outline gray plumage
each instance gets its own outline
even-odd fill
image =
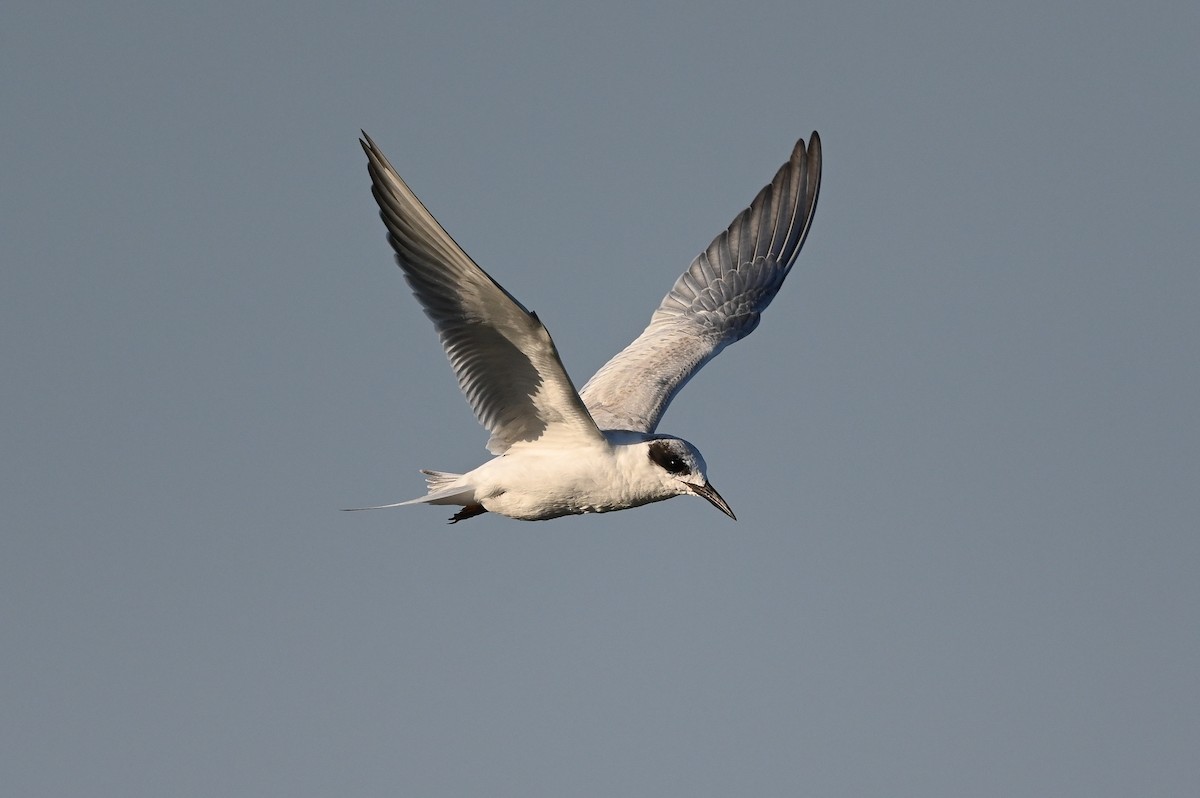
[[[820,136],[814,131],[806,149],[803,139],[797,142],[790,158],[741,214],[692,262],[660,304],[642,334],[601,368],[584,387],[580,395],[599,428],[653,432],[673,397],[700,368],[729,345],[752,332],[793,265],[808,232],[817,202],[821,172]]]
[[[531,442],[547,435],[602,441],[601,434],[586,409],[563,366],[550,336],[543,324],[485,272],[457,244],[418,199],[364,131],[363,149],[367,154],[373,192],[397,260],[414,294],[435,326],[463,391],[481,424],[492,434],[486,447],[494,454],[502,454],[517,442]]]

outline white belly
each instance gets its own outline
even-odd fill
[[[522,520],[543,520],[567,515],[614,511],[665,499],[676,494],[656,490],[629,478],[629,470],[618,467],[625,447],[601,450],[547,450],[532,448],[512,451],[485,463],[466,476],[475,487],[475,499],[488,511]]]

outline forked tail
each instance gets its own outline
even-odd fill
[[[459,482],[463,475],[454,473],[422,469],[421,472],[425,477],[427,484],[427,495],[415,499],[383,505],[355,508],[346,508],[347,511],[386,509],[423,503],[441,505],[459,505],[466,506],[475,504],[474,487]]]

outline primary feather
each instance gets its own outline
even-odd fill
[[[653,433],[672,398],[699,369],[727,346],[753,331],[793,265],[807,235],[817,203],[821,171],[820,138],[814,130],[806,148],[803,138],[797,142],[790,158],[741,214],[692,262],[660,304],[643,333],[602,367],[583,388],[581,396],[598,427]]]
[[[486,448],[494,454],[502,454],[517,443],[544,440],[598,443],[604,441],[564,368],[549,333],[542,323],[475,263],[433,217],[365,133],[362,145],[367,156],[372,188],[397,261],[415,295],[434,324],[463,391],[481,424],[492,433]]]

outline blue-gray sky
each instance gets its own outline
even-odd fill
[[[0,36],[0,163],[3,536],[0,540],[0,765],[7,793],[25,796],[460,795],[1195,796],[1200,788],[1200,316],[1199,9],[1195,3],[908,3],[427,4],[11,3]],[[661,428],[697,443],[739,522],[692,498],[626,512],[528,525],[489,515],[447,528],[445,507],[343,515],[338,508],[419,496],[419,466],[460,471],[482,462],[486,433],[474,423],[432,331],[392,262],[355,137],[365,127],[459,243],[547,324],[579,384],[639,331],[676,276],[772,175],[798,137],[820,130],[826,157],[821,205],[801,259],[755,335],[729,349],[683,391]]]

